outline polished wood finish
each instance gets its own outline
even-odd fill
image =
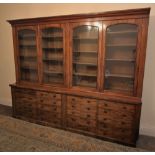
[[[10,20],[8,21],[12,26],[16,75],[16,83],[10,85],[12,94],[13,112],[14,117],[40,124],[59,128],[92,136],[117,142],[123,144],[135,146],[139,133],[139,129],[141,108],[142,100],[141,102],[144,71],[148,27],[150,8],[144,8],[142,9],[138,9],[114,11],[102,13],[60,16],[40,18]],[[21,61],[20,56],[18,32],[25,29],[34,30],[36,35],[36,39],[38,80],[37,82],[27,81],[22,80],[20,70]],[[53,36],[47,35],[47,47],[54,44],[54,48],[47,49],[53,54],[53,53],[57,55],[57,59],[53,61],[60,61],[58,52],[63,51],[63,71],[55,70],[57,75],[64,73],[64,82],[61,84],[53,82],[49,83],[44,82],[43,77],[44,66],[43,65],[42,32],[43,28],[61,28],[63,32],[62,36]],[[105,89],[106,78],[106,61],[110,62],[133,63],[135,68],[133,77],[129,74],[119,74],[113,73],[109,74],[113,79],[113,81],[118,78],[126,79],[134,78],[133,88],[133,92],[113,91]],[[127,46],[132,46],[133,41],[131,37],[127,38],[128,44],[124,44],[120,38],[120,40],[116,39],[112,40],[116,44],[107,45],[107,34],[118,36],[117,38],[128,35],[131,36],[137,32],[137,37],[136,48],[133,52],[135,52],[135,60],[127,55],[123,60],[118,53],[116,57],[107,57],[107,46],[111,46],[113,48],[123,48]],[[82,31],[84,37],[79,36],[74,39],[79,39],[76,48],[80,50],[78,52],[86,57],[84,61],[73,62],[73,51],[75,50],[73,36],[75,28],[81,27],[82,26],[86,27]],[[76,70],[81,70],[75,74],[82,79],[83,77],[92,78],[96,77],[96,87],[92,86],[91,80],[86,80],[88,85],[87,86],[73,85],[73,67],[74,63],[77,63]],[[138,31],[133,30],[111,31],[107,31],[110,26],[118,25],[121,24],[135,25]],[[86,61],[91,58],[89,54],[95,54],[97,53],[97,63]],[[98,39],[94,37],[90,37],[89,33],[94,34],[93,25],[98,29]],[[63,39],[62,48],[58,47],[53,40],[58,42]],[[32,59],[32,55],[26,55],[26,59]],[[93,50],[95,45],[98,45],[98,50]],[[48,60],[48,64],[54,63],[49,58]],[[125,73],[129,73],[128,68],[126,68]],[[33,36],[25,36],[28,39]],[[88,50],[92,45],[92,51]],[[29,52],[29,48],[26,48],[26,52]],[[84,47],[84,52],[80,49]],[[96,72],[94,69],[96,66]]]

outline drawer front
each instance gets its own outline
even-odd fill
[[[134,124],[135,114],[135,105],[129,105],[121,103],[116,103],[104,101],[99,101],[98,108],[98,135],[100,136],[112,138],[124,142],[130,143],[134,142],[135,138],[135,128]]]
[[[134,105],[130,105],[121,103],[117,103],[116,101],[116,103],[107,101],[100,100],[99,103],[99,108],[104,109],[116,111],[120,112],[121,111],[132,113],[135,113],[135,106]]]
[[[95,134],[96,128],[96,114],[97,100],[85,98],[81,97],[69,96],[67,98],[67,127],[76,129],[88,132],[91,132]]]

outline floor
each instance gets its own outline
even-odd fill
[[[149,151],[155,151],[155,137],[148,136],[142,135],[140,135],[138,140],[137,143],[137,148],[140,148],[145,149]],[[0,114],[7,115],[8,116],[12,116],[12,111],[11,107],[2,105],[0,105]]]

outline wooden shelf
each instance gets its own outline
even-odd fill
[[[45,74],[63,74],[63,72],[59,71],[44,71]]]
[[[72,53],[88,53],[97,54],[99,52],[97,51],[75,51]]]
[[[105,45],[108,47],[136,47],[136,44],[107,44],[109,45]]]
[[[104,90],[107,91],[119,93],[130,94],[134,93],[133,92],[133,89],[123,89],[125,88],[121,89],[123,88],[110,87]]]
[[[107,34],[112,34],[113,35],[120,34],[118,35],[127,34],[135,34],[139,32],[137,31],[133,31],[130,30],[126,31],[113,31],[109,32],[111,31],[108,32],[107,30]]]
[[[26,70],[37,70],[37,68],[30,66],[22,66],[19,68]]]
[[[73,40],[80,41],[97,41],[99,39],[97,38],[74,38],[73,36]]]
[[[91,87],[96,87],[96,83],[92,83],[82,82],[76,82],[77,87],[78,86]]]
[[[97,77],[97,73],[96,75],[94,74],[90,74],[77,72],[75,73],[74,71],[73,75],[78,76],[84,76],[93,77]]]
[[[24,55],[20,55],[20,58],[23,59],[37,59],[37,56],[32,56]]]
[[[63,48],[53,48],[43,47],[42,49],[45,51],[56,51],[59,52],[57,51],[63,52]]]
[[[128,78],[133,79],[135,78],[131,75],[127,75],[119,74],[105,74],[105,77],[110,77],[123,78]]]
[[[97,63],[86,62],[74,61],[73,60],[73,64],[82,65],[97,66]]]
[[[34,35],[27,35],[23,36],[24,35],[17,37],[22,40],[25,39],[35,39],[37,37]]]
[[[26,45],[22,44],[24,45],[19,45],[20,48],[36,48],[36,45]]]
[[[56,36],[58,37],[54,36],[56,37],[48,36],[42,36],[42,39],[53,41],[59,40],[63,40],[63,37],[61,36]]]
[[[63,61],[63,58],[58,58],[60,59],[56,58],[44,58],[41,60],[46,61]]]
[[[136,60],[134,59],[111,59],[109,58],[108,60],[108,58],[104,60],[109,61],[113,61],[126,62],[134,62]]]

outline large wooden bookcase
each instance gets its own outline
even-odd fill
[[[143,84],[144,69],[146,49],[147,37],[150,8],[137,9],[116,11],[92,14],[86,14],[59,16],[52,17],[11,20],[7,21],[12,25],[13,35],[14,51],[16,74],[16,83],[11,85],[12,94],[13,112],[14,117],[40,124],[59,128],[113,141],[129,145],[135,145],[139,134],[139,130],[141,107],[142,88]]]

